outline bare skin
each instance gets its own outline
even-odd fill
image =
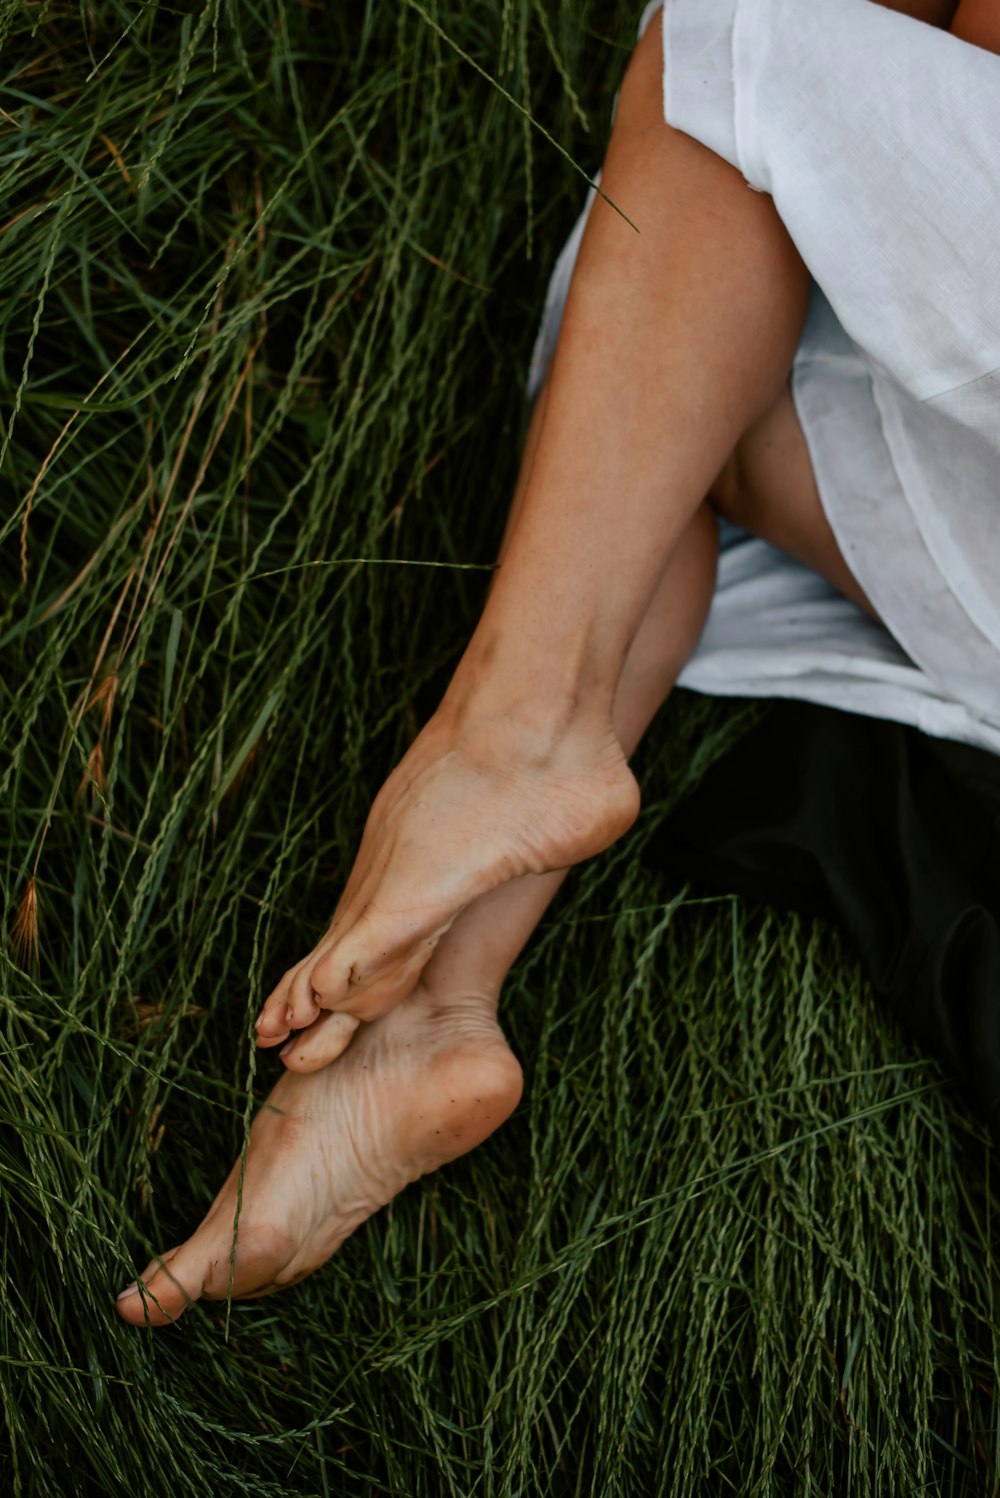
[[[299,1029],[282,1054],[286,1071],[252,1126],[231,1293],[251,1298],[296,1282],[324,1262],[357,1225],[411,1181],[477,1145],[511,1113],[521,1095],[521,1071],[496,1022],[497,1000],[506,974],[582,847],[600,844],[635,813],[626,760],[698,642],[714,586],[715,522],[710,504],[686,500],[685,476],[709,495],[712,505],[812,566],[864,607],[870,607],[841,558],[825,519],[787,383],[788,342],[802,316],[798,269],[761,216],[758,194],[732,200],[682,226],[675,270],[697,303],[699,257],[722,223],[761,256],[754,272],[778,277],[769,294],[781,301],[785,340],[759,346],[754,318],[746,321],[745,365],[729,340],[735,390],[718,395],[730,415],[706,420],[717,444],[735,421],[740,430],[721,456],[699,430],[689,452],[667,465],[659,493],[667,535],[659,571],[611,549],[607,560],[642,592],[642,606],[619,611],[617,630],[598,643],[574,628],[569,598],[559,626],[569,644],[581,706],[565,696],[552,724],[534,710],[532,692],[545,693],[549,661],[530,658],[540,639],[527,607],[524,631],[510,627],[518,591],[532,576],[522,537],[545,534],[546,508],[537,486],[555,486],[569,529],[586,522],[586,504],[557,483],[559,456],[572,447],[572,398],[587,382],[591,339],[609,356],[608,339],[583,297],[574,337],[563,336],[552,377],[536,408],[502,555],[503,565],[481,627],[419,755],[406,757],[366,832],[367,844],[328,937],[281,982],[265,1009],[262,1044],[277,1044]],[[238,1171],[234,1168],[202,1224],[188,1242],[153,1261],[117,1305],[123,1320],[135,1324],[171,1322],[194,1300],[228,1294]],[[641,87],[624,90],[608,163],[620,141],[621,183],[605,169],[605,186],[639,223],[646,216],[641,174],[659,170],[654,197],[678,174],[677,194],[697,195],[697,160],[688,152],[660,161],[643,125],[653,107],[652,70]],[[577,433],[599,418],[612,456],[599,470],[611,493],[640,494],[661,451],[601,400],[600,380],[589,414],[584,400]],[[507,844],[493,857],[427,888],[418,837],[447,834],[454,857],[484,832],[482,811],[456,794],[463,773],[499,813]],[[1000,16],[993,0],[964,0],[954,19],[957,33],[1000,52]],[[362,983],[327,987],[322,967],[361,951],[380,920],[387,958],[360,969]],[[571,536],[555,570],[577,566],[592,617],[609,618],[597,566],[574,553]],[[618,403],[636,412],[630,391],[666,377],[640,337]],[[620,250],[607,215],[587,276],[613,281]],[[483,735],[495,727],[505,691],[516,727],[505,726],[510,763],[501,764]],[[946,25],[954,4],[917,0],[891,7]],[[761,358],[760,381],[772,394],[762,410],[740,387],[753,373],[752,351]],[[450,784],[423,827],[412,803],[431,796]],[[731,320],[748,291],[740,281],[717,294],[732,294]],[[519,659],[526,674],[512,691],[509,662]],[[630,150],[644,159],[638,180],[627,171]],[[404,890],[407,869],[417,878],[418,899]],[[359,1019],[373,1017],[341,1055]],[[714,321],[709,318],[707,358],[711,361]],[[727,179],[711,166],[713,190]],[[517,819],[536,818],[528,837]],[[577,465],[573,483],[589,484]],[[559,814],[545,819],[550,798]]]
[[[495,1021],[502,980],[564,878],[561,871],[509,882],[476,902],[442,940],[415,990],[380,1019],[362,1026],[345,1053],[329,1065],[324,1027],[340,1019],[331,1013],[299,1038],[285,1059],[286,1070],[252,1125],[231,1293],[242,1298],[264,1295],[298,1281],[329,1258],[351,1231],[410,1182],[474,1147],[510,1115],[521,1094],[521,1069]],[[713,590],[716,552],[716,522],[704,505],[690,525],[631,649],[615,703],[615,726],[622,743],[633,748],[698,640]],[[228,1292],[239,1170],[236,1165],[198,1230],[186,1243],[152,1261],[142,1273],[143,1292],[132,1286],[117,1302],[118,1313],[131,1325],[173,1322],[193,1300],[224,1298]]]
[[[972,44],[993,52],[1000,52],[1000,13],[994,0],[963,0],[958,7],[950,28],[953,34]]]
[[[521,1070],[494,1020],[495,1004],[488,995],[475,993],[438,996],[430,985],[421,985],[386,1018],[367,1026],[336,1065],[310,1077],[289,1072],[281,1078],[253,1125],[232,1286],[234,1297],[253,1298],[296,1283],[329,1258],[356,1227],[413,1180],[473,1148],[509,1116],[521,1094]],[[117,1301],[122,1318],[134,1324],[165,1325],[198,1298],[221,1299],[227,1297],[240,1165],[238,1161],[199,1229],[184,1245],[150,1264],[142,1276],[149,1288]]]
[[[661,28],[653,25],[637,48],[625,79],[602,179],[606,191],[639,228],[639,234],[600,199],[594,206],[573,278],[536,445],[518,515],[481,620],[440,707],[375,799],[355,864],[330,927],[311,953],[286,974],[262,1008],[259,1042],[276,1045],[329,1009],[358,1020],[375,1019],[410,991],[442,935],[473,900],[511,878],[566,868],[605,848],[632,824],[640,799],[612,721],[614,694],[629,649],[677,544],[743,432],[772,406],[784,385],[801,331],[808,294],[807,273],[769,199],[749,191],[740,174],[703,146],[663,124]]]
[[[326,934],[269,995],[258,1022],[259,1044],[278,1045],[329,1010],[345,1017],[328,1032],[346,1045],[357,1021],[375,1019],[410,991],[441,937],[471,901],[510,879],[569,867],[608,846],[633,823],[640,797],[611,723],[614,694],[628,651],[671,556],[692,517],[750,432],[769,440],[804,319],[809,275],[768,197],[750,193],[738,171],[662,121],[662,33],[654,24],[639,43],[627,72],[602,176],[603,189],[641,231],[637,233],[602,199],[594,204],[573,277],[533,458],[491,596],[443,703],[376,797],[347,886]],[[777,500],[764,483],[737,514],[816,567],[834,545],[813,482],[792,498],[787,480]],[[890,7],[983,44],[997,41],[994,0],[886,0]],[[786,393],[789,418],[778,423],[793,446],[805,447]],[[835,580],[863,606],[870,607],[845,565]],[[734,494],[728,480],[715,496],[724,510]],[[750,491],[741,478],[734,491],[742,502]]]

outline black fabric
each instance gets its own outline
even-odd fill
[[[925,736],[916,729],[809,704],[780,702],[723,758],[674,812],[651,847],[654,858],[678,874],[779,907],[839,918],[854,942],[873,986],[927,1051],[941,1059],[958,1076],[970,1103],[1000,1140],[1000,758],[982,750]]]

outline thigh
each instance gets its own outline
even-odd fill
[[[787,384],[773,407],[746,431],[715,483],[709,497],[715,509],[727,519],[811,567],[874,617],[874,610],[844,560],[821,503],[807,443],[795,409],[790,388]]]
[[[876,0],[882,6],[905,14],[915,19],[940,28],[947,28],[951,25],[959,0]],[[995,0],[985,0],[989,5],[995,4]]]
[[[1000,9],[994,0],[962,0],[951,27],[952,32],[961,39],[990,51],[1000,53]]]

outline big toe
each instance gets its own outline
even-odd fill
[[[323,1009],[336,1011],[367,1023],[380,1019],[413,991],[434,951],[440,932],[414,934],[388,926],[385,934],[370,920],[357,935],[330,950],[314,965],[310,977]]]
[[[233,1258],[232,1215],[212,1212],[200,1228],[183,1246],[154,1260],[136,1283],[122,1292],[117,1301],[117,1312],[128,1324],[161,1326],[176,1321],[188,1306],[200,1299],[222,1300],[228,1297],[243,1298],[266,1294],[290,1281],[285,1270],[297,1247],[293,1237],[268,1223],[240,1222],[238,1244]]]
[[[116,1302],[117,1313],[127,1324],[160,1326],[176,1321],[188,1305],[200,1298],[204,1283],[204,1271],[196,1255],[190,1253],[190,1243],[156,1258],[145,1269],[139,1279],[120,1293]]]

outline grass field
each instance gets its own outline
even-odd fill
[[[129,1332],[113,1315],[114,1291],[197,1220],[236,1154],[276,1062],[254,1059],[249,1030],[261,995],[328,919],[372,794],[444,684],[482,597],[524,431],[523,376],[550,265],[599,156],[639,8],[606,0],[211,0],[207,6],[7,1],[0,9],[4,92],[0,101],[0,442],[0,797],[4,949],[2,1015],[0,1489],[15,1495],[401,1495],[405,1498],[540,1498],[544,1495],[987,1495],[999,1490],[994,1194],[983,1133],[875,1005],[836,931],[671,884],[642,851],[670,805],[757,712],[678,694],[639,756],[646,808],[632,836],[572,880],[512,977],[501,1015],[528,1077],[525,1102],[481,1151],[403,1194],[304,1286],[266,1302],[198,1306],[167,1333]]]

